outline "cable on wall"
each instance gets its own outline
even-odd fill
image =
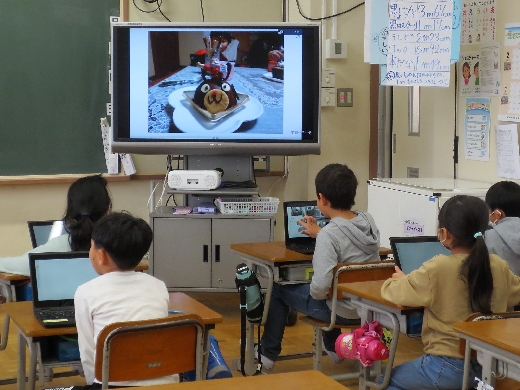
[[[347,10],[341,12],[326,16],[317,18],[312,18],[307,16],[303,14],[299,0],[296,0],[296,2],[300,15],[304,18],[311,21],[319,21],[328,19],[336,17],[347,13],[365,4],[365,2],[364,1]]]
[[[135,7],[137,9],[141,12],[146,13],[152,13],[158,11],[159,11],[162,16],[169,22],[171,22],[171,21],[162,11],[160,7],[161,7],[163,1],[161,0],[141,0],[143,1],[150,4],[156,3],[157,5],[156,9],[150,10],[148,11],[141,8],[136,4],[136,0],[132,0]]]
[[[203,22],[205,22],[205,20],[204,9],[202,0],[200,0],[200,4],[202,19]]]

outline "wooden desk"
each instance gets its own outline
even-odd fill
[[[508,318],[504,319],[460,322],[453,324],[453,329],[459,333],[459,337],[466,339],[464,374],[463,389],[467,389],[468,383],[469,367],[471,356],[471,350],[481,351],[482,355],[482,380],[486,383],[494,387],[496,378],[493,373],[497,366],[497,360],[511,365],[518,370],[520,367],[520,338],[518,337],[520,326],[520,318]]]
[[[338,284],[338,289],[345,296],[351,299],[352,304],[356,306],[362,322],[377,320],[385,326],[393,330],[391,344],[389,348],[390,354],[385,370],[384,382],[380,385],[373,381],[369,381],[370,370],[362,367],[359,380],[359,390],[368,390],[372,387],[380,388],[384,388],[388,385],[395,355],[400,331],[406,334],[406,314],[419,309],[397,305],[385,300],[381,296],[381,290],[384,280],[376,280],[375,281],[344,283]],[[390,318],[390,324],[386,320]]]
[[[349,389],[318,371],[309,370],[311,371],[303,371],[243,377],[244,376],[209,381],[185,382],[173,385],[175,389],[184,390],[231,390],[258,389],[274,389],[278,388],[286,390],[314,390],[318,389],[337,390],[349,390]],[[130,390],[172,390],[172,384],[164,384],[166,385],[144,386],[140,387],[128,388]]]
[[[68,335],[77,333],[76,327],[50,328],[43,327],[34,316],[33,311],[33,303],[30,301],[12,302],[4,304],[4,308],[6,312],[15,324],[18,330],[18,389],[25,390],[25,373],[26,350],[25,346],[27,343],[29,350],[29,367],[28,386],[29,390],[34,390],[35,386],[36,366],[37,357],[39,354],[39,338],[57,335]],[[169,293],[170,301],[169,308],[177,310],[181,310],[186,314],[198,314],[203,320],[205,327],[204,337],[206,349],[204,355],[204,373],[207,366],[207,353],[209,346],[209,331],[214,328],[217,323],[221,323],[223,319],[221,315],[215,312],[199,302],[185,294],[180,292]]]
[[[2,288],[2,295],[6,298],[6,302],[11,302],[16,301],[16,293],[15,289],[17,282],[22,282],[30,280],[30,277],[22,275],[3,272],[0,272],[0,288]],[[5,349],[8,341],[9,328],[10,322],[9,314],[5,314],[2,332],[1,336],[0,347],[0,351]],[[137,271],[145,271],[149,269],[149,265],[146,263],[141,261],[135,269]]]
[[[285,267],[286,269],[300,266],[304,268],[311,267],[313,255],[306,255],[287,249],[283,241],[275,241],[271,242],[263,242],[231,244],[231,249],[235,250],[241,254],[241,260],[243,261],[261,277],[267,278],[267,282],[262,284],[266,290],[264,311],[260,325],[264,325],[267,319],[271,296],[273,283],[286,284],[309,283],[311,279],[288,279],[283,271]],[[245,370],[247,374],[253,374],[256,368],[254,365],[254,352],[251,348],[247,348]],[[254,325],[248,322],[247,345],[254,345]],[[279,357],[279,360],[312,356],[312,353],[302,353],[304,354],[288,355]],[[381,258],[385,257],[392,252],[390,249],[381,247],[379,253]]]

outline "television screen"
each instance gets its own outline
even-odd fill
[[[256,154],[281,155],[316,154],[320,153],[320,42],[319,25],[311,23],[297,24],[280,23],[269,25],[246,24],[236,25],[170,23],[165,24],[117,22],[112,24],[111,58],[112,62],[112,93],[111,142],[113,152],[152,154],[217,155],[252,155]]]

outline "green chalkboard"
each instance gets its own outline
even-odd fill
[[[108,89],[110,17],[119,15],[119,0],[0,0],[0,175],[46,175],[53,174],[106,172],[99,118],[106,116],[106,105],[110,100]]]

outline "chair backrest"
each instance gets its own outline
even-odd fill
[[[494,313],[490,315],[487,315],[479,312],[470,314],[465,321],[477,321],[490,320],[510,318],[515,318],[520,317],[520,311],[513,311],[507,312]],[[465,354],[466,340],[462,338],[459,341],[459,352],[463,357]],[[472,358],[476,358],[476,354],[475,351],[472,351]]]
[[[358,282],[378,280],[384,280],[390,278],[394,272],[394,262],[391,260],[382,261],[359,263],[344,263],[337,265],[334,269],[334,279],[331,288],[328,295],[332,298],[338,283],[343,283]]]
[[[197,380],[202,379],[203,344],[203,335],[204,329],[201,317],[197,315],[183,315],[151,320],[123,322],[115,323],[106,326],[99,334],[96,346],[95,377],[102,382],[102,389],[108,389],[108,382],[144,380],[195,370]]]
[[[335,326],[335,322],[337,307],[337,289],[338,283],[346,283],[379,280],[384,280],[390,278],[394,272],[395,263],[391,260],[386,260],[382,261],[359,263],[344,263],[337,265],[334,269],[334,277],[328,294],[332,301],[331,308],[331,318],[335,319],[327,326],[322,327],[322,330],[329,331]]]

